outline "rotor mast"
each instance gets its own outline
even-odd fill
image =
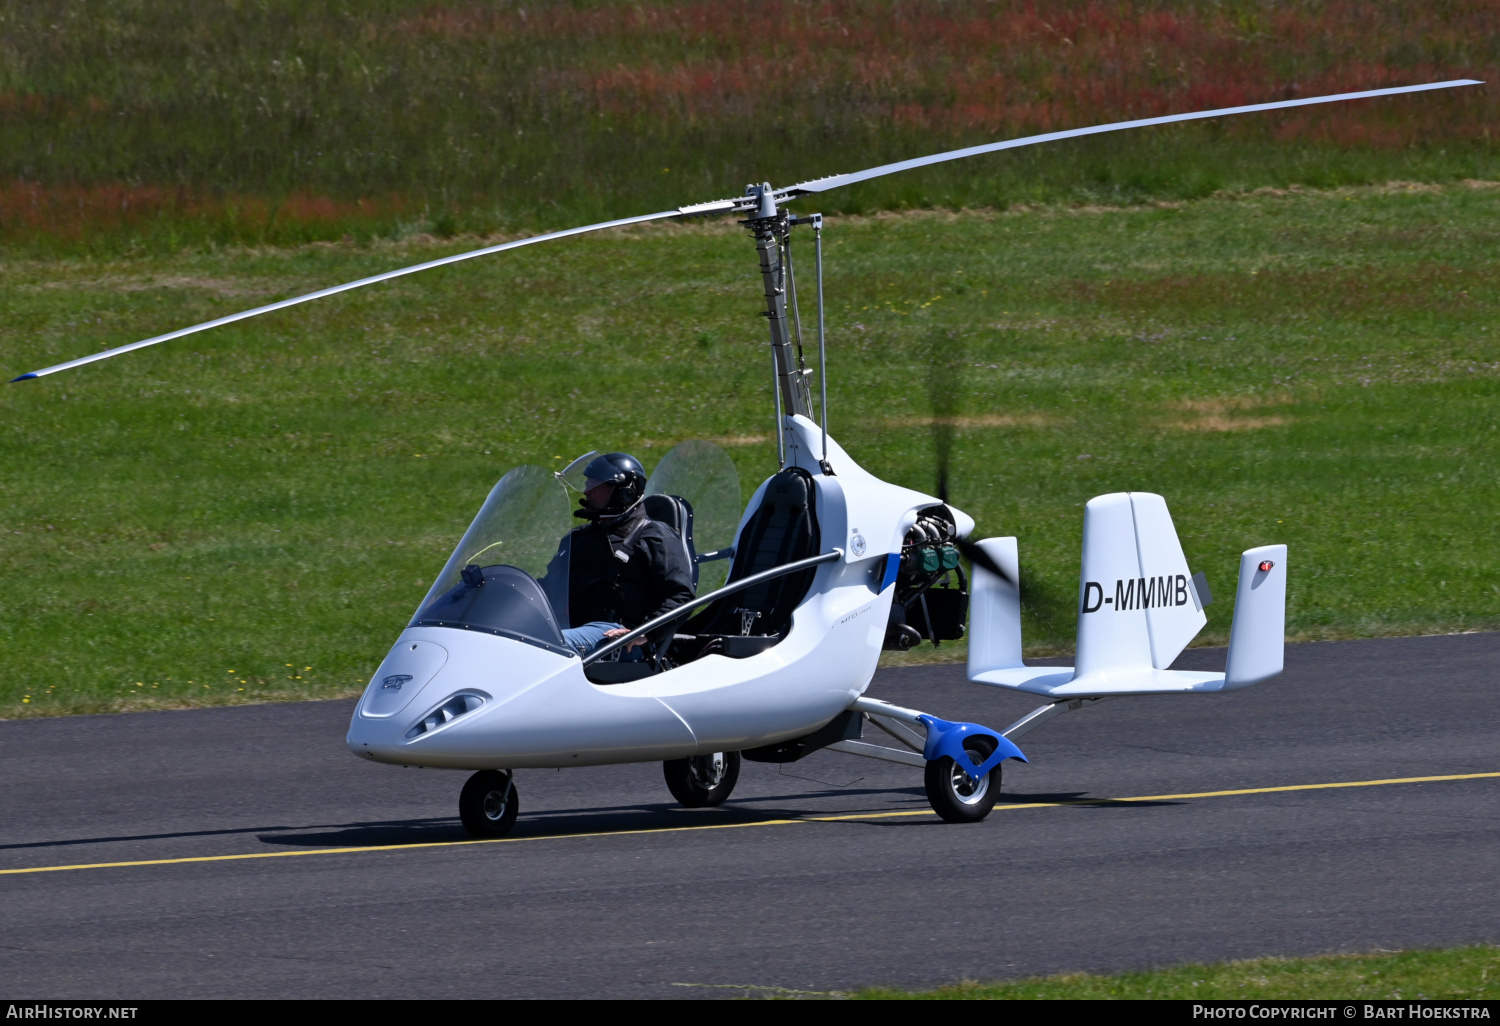
[[[747,186],[746,194],[758,202],[753,214],[742,222],[754,235],[759,256],[766,306],[764,316],[768,319],[776,385],[782,411],[786,415],[812,416],[812,404],[807,374],[793,340],[787,305],[789,271],[783,250],[791,228],[788,212],[778,209],[770,183]]]

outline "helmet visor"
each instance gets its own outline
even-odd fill
[[[586,469],[589,465],[598,455],[598,450],[591,450],[573,460],[564,468],[556,473],[557,478],[566,486],[576,491],[584,491],[584,479],[586,475]]]

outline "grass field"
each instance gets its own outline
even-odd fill
[[[1009,136],[1153,115],[1452,78],[1500,78],[1500,10],[1494,0],[1265,3],[1261,0],[1101,0],[902,3],[897,0],[799,0],[468,2],[449,0],[159,0],[43,1],[0,5],[0,246],[15,253],[171,253],[186,245],[275,244],[568,226],[735,194],[751,176],[782,184]],[[1155,130],[881,180],[828,197],[827,213],[1065,201],[1107,203],[1202,197],[1224,188],[1497,178],[1493,130],[1500,108],[1495,89],[1470,89]]]
[[[1083,501],[1111,489],[1150,489],[1167,495],[1193,568],[1206,570],[1218,596],[1203,641],[1226,639],[1238,551],[1279,539],[1291,545],[1288,633],[1302,640],[1500,627],[1494,543],[1500,444],[1496,413],[1497,197],[1493,183],[1240,193],[1120,208],[1064,206],[836,218],[827,227],[832,431],[869,470],[907,485],[932,488],[931,368],[950,375],[959,398],[953,493],[987,533],[1020,537],[1029,649],[1054,653],[1070,648]],[[754,249],[738,228],[722,223],[637,229],[541,247],[374,287],[58,376],[0,388],[0,425],[9,459],[0,504],[0,716],[339,696],[356,692],[399,632],[489,487],[515,463],[555,465],[588,448],[630,448],[651,464],[681,438],[719,438],[737,461],[745,494],[775,466]],[[406,242],[196,251],[152,256],[13,259],[0,264],[0,354],[15,373],[269,300],[473,245],[414,239]]]
[[[1500,950],[1489,945],[1445,950],[1328,956],[1296,959],[1271,958],[1209,965],[1190,965],[1161,970],[1106,976],[1079,974],[995,984],[964,983],[925,993],[873,988],[850,996],[865,999],[1111,999],[1230,1000],[1283,999],[1366,1000],[1426,999],[1493,1000],[1500,997]]]

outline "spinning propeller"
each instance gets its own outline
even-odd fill
[[[936,495],[945,505],[949,505],[949,469],[953,435],[959,408],[959,387],[962,370],[961,347],[953,341],[935,334],[929,351],[929,393],[932,410],[932,429],[937,466]],[[955,538],[952,542],[966,559],[1019,589],[1019,582],[976,543],[965,538]]]
[[[883,165],[852,173],[829,176],[778,189],[752,187],[744,197],[694,204],[665,211],[588,225],[516,240],[409,266],[240,312],[20,375],[13,382],[38,378],[195,333],[314,300],[426,270],[530,245],[606,229],[666,219],[739,213],[759,218],[776,214],[778,204],[898,172],[1009,149],[1136,128],[1350,100],[1420,92],[1481,84],[1478,80],[1460,79],[1439,82],[1352,92],[1132,120],[1035,135],[975,146]],[[989,569],[984,555],[976,549],[965,553]],[[946,464],[940,461],[940,492],[945,485]]]

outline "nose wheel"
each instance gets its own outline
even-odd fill
[[[674,798],[684,807],[693,808],[717,806],[728,798],[734,787],[740,770],[741,758],[739,752],[722,752],[663,762],[666,783]]]
[[[517,793],[511,773],[495,770],[483,770],[473,774],[465,784],[460,794],[459,809],[461,822],[468,833],[477,838],[497,838],[506,835],[513,828],[518,812]]]

